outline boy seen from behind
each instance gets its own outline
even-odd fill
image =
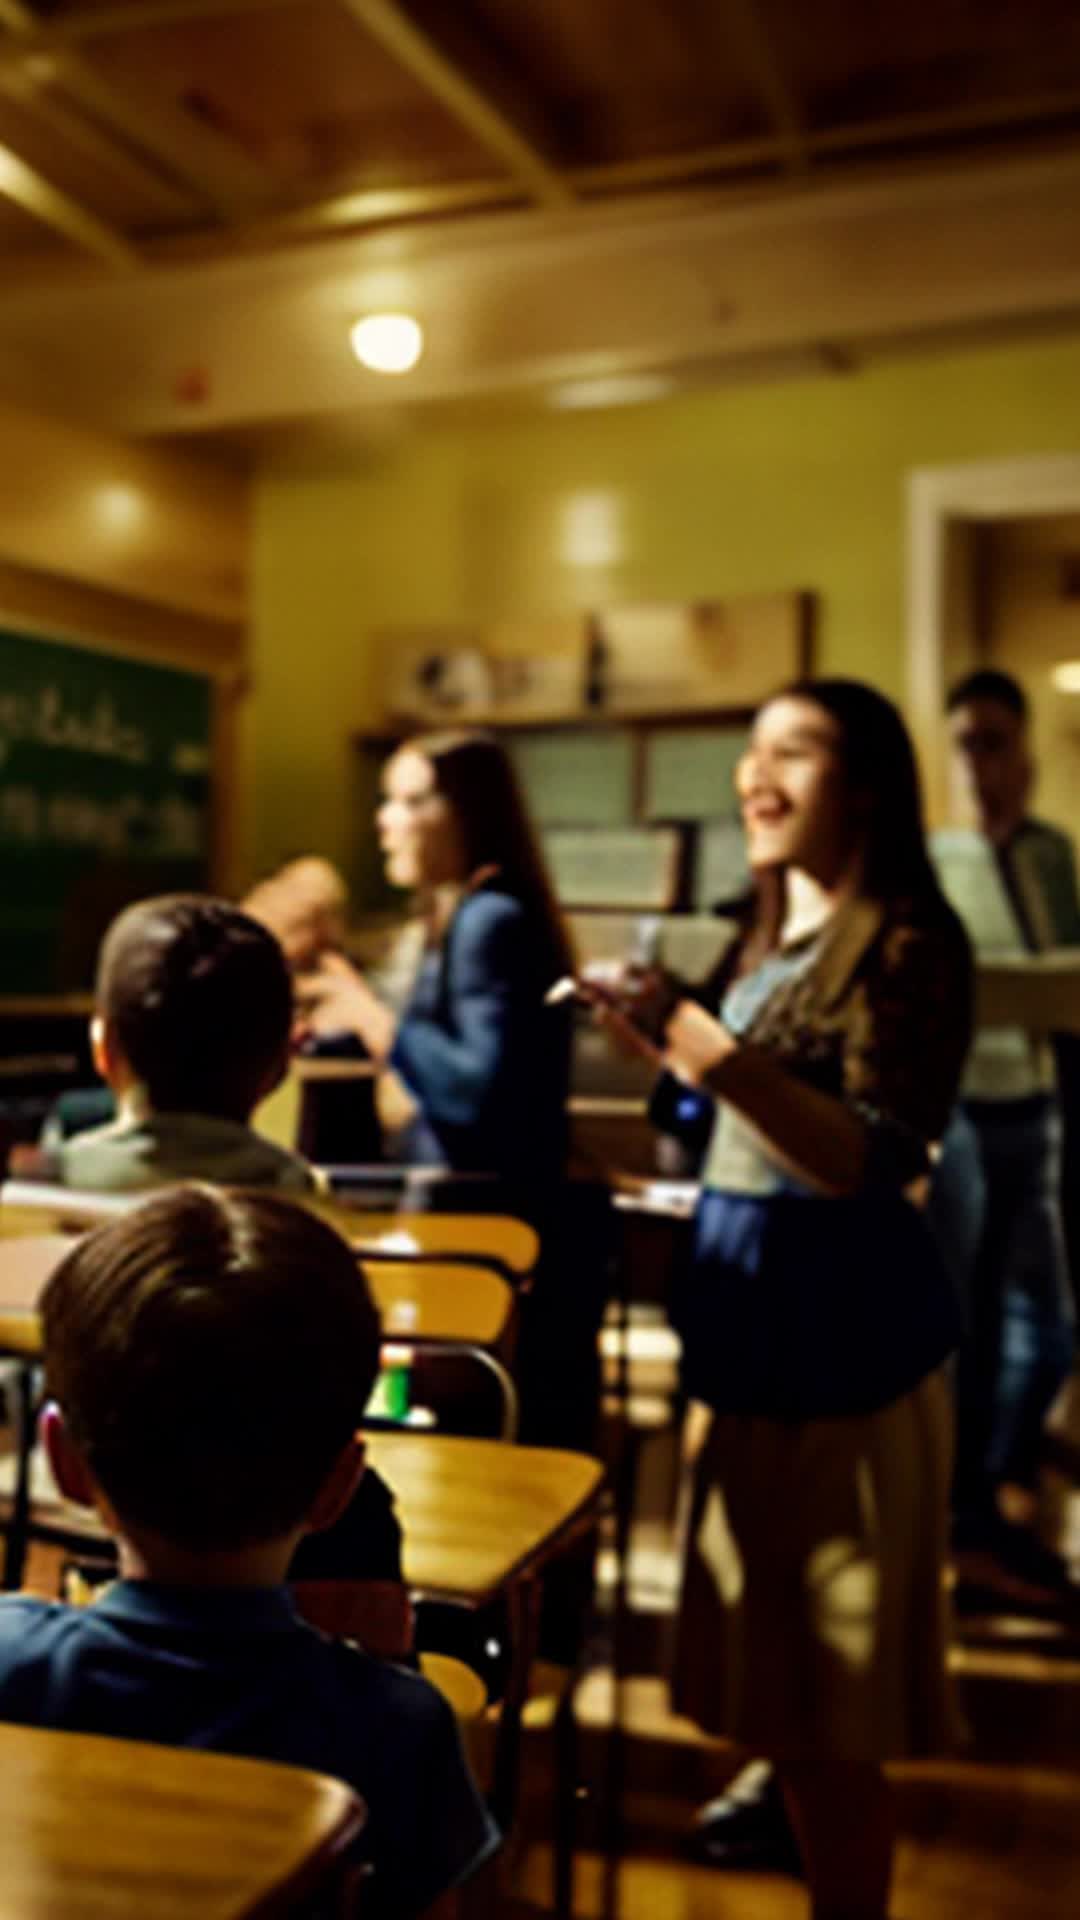
[[[253,1110],[281,1080],[287,1065],[292,1017],[292,984],[278,940],[258,922],[227,902],[196,895],[172,895],[143,901],[121,913],[106,934],[99,957],[92,1039],[95,1064],[117,1099],[118,1117],[53,1149],[49,1174],[70,1187],[95,1191],[133,1191],[183,1179],[211,1179],[228,1185],[310,1191],[315,1183],[310,1169],[300,1158],[255,1133],[248,1124]]]
[[[363,1912],[380,1920],[449,1911],[449,1892],[494,1850],[498,1837],[467,1772],[451,1710],[423,1679],[321,1634],[298,1618],[283,1582],[301,1536],[331,1524],[349,1500],[363,1471],[363,1447],[356,1433],[378,1366],[379,1323],[361,1274],[345,1242],[304,1210],[272,1195],[236,1194],[188,1185],[163,1194],[80,1241],[49,1281],[41,1304],[49,1402],[41,1426],[54,1475],[66,1497],[94,1505],[119,1545],[121,1578],[87,1609],[18,1596],[0,1600],[0,1719],[276,1760],[339,1776],[353,1786],[369,1808],[361,1852],[373,1873]]]

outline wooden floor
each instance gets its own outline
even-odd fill
[[[891,1913],[901,1920],[1075,1920],[1080,1910],[1080,1661],[1003,1655],[998,1664],[961,1675],[962,1696],[979,1699],[980,1724],[998,1723],[1001,1749],[1016,1749],[1006,1758],[981,1740],[956,1759],[894,1768],[901,1832]],[[685,1749],[676,1737],[665,1791],[665,1751],[673,1742],[659,1698],[631,1717],[629,1773],[639,1773],[644,1756],[657,1777],[652,1792],[631,1786],[624,1800],[623,1845],[616,1878],[618,1915],[627,1920],[795,1920],[808,1910],[801,1883],[778,1875],[722,1873],[693,1863],[684,1852],[693,1807],[715,1786],[717,1769],[729,1770],[736,1757],[714,1749],[700,1769],[701,1794],[694,1792]],[[519,1920],[550,1911],[550,1854],[541,1836],[546,1808],[536,1789],[543,1759],[535,1747],[528,1775],[535,1797],[525,1820],[531,1832],[512,1863],[506,1912]],[[605,1862],[600,1849],[586,1842],[576,1869],[574,1909],[584,1919],[605,1914]],[[1013,1717],[1018,1688],[1025,1697]]]
[[[1080,1607],[1073,1626],[1002,1618],[967,1623],[953,1646],[952,1663],[966,1738],[960,1751],[950,1759],[894,1768],[901,1835],[891,1911],[894,1920],[1080,1920]],[[645,1395],[645,1418],[656,1425],[642,1447],[631,1564],[630,1677],[620,1688],[621,1762],[625,1783],[617,1870],[606,1865],[601,1832],[613,1691],[610,1670],[598,1666],[579,1689],[583,1843],[575,1872],[574,1911],[583,1920],[616,1913],[626,1920],[803,1920],[809,1908],[801,1882],[781,1876],[724,1873],[694,1863],[685,1846],[694,1811],[737,1768],[739,1755],[702,1739],[692,1725],[671,1715],[661,1674],[665,1633],[677,1577],[664,1510],[667,1439]],[[537,1705],[529,1738],[522,1842],[508,1865],[506,1915],[520,1920],[551,1911],[549,1763],[543,1708]],[[1080,1570],[1080,1502],[1075,1471],[1080,1452],[1080,1390],[1069,1408],[1061,1453],[1073,1472],[1048,1473],[1045,1492],[1053,1530]],[[652,1388],[660,1382],[656,1351],[645,1338],[642,1363],[632,1371]]]

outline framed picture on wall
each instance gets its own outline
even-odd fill
[[[437,627],[388,633],[379,637],[382,717],[389,727],[445,724],[556,725],[577,720],[628,719],[748,711],[778,685],[809,670],[813,596],[805,591],[782,591],[727,599],[647,603],[544,618],[523,617],[474,627]]]
[[[560,620],[503,624],[481,631],[444,630],[384,636],[381,644],[383,709],[388,719],[414,724],[523,724],[574,715],[582,709],[585,674],[586,623],[582,615]]]
[[[603,677],[605,708],[617,715],[751,708],[778,686],[806,671],[809,663],[811,596],[798,592],[783,592],[731,599],[633,606],[602,611],[592,617],[592,647]]]
[[[480,632],[460,629],[433,629],[383,635],[380,642],[381,703],[388,720],[437,725],[471,720],[487,713],[491,709],[493,681],[491,661]]]

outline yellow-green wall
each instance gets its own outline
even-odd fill
[[[602,414],[547,415],[409,431],[374,454],[320,471],[268,470],[257,487],[251,734],[253,780],[249,861],[265,867],[286,851],[311,846],[343,859],[350,849],[348,736],[376,711],[372,633],[400,627],[546,615],[619,602],[806,586],[819,594],[819,667],[869,676],[897,697],[903,692],[903,481],[911,467],[1080,448],[1080,343],[1068,340],[902,362],[847,376],[719,390]],[[608,546],[604,557],[587,559],[581,545]],[[570,524],[577,524],[578,552],[566,540]]]

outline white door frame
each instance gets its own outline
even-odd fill
[[[947,679],[947,620],[949,547],[963,523],[1080,512],[1080,454],[1026,457],[913,470],[907,481],[906,601],[906,690],[908,715],[922,762],[931,822],[947,817],[947,770],[942,719]]]

